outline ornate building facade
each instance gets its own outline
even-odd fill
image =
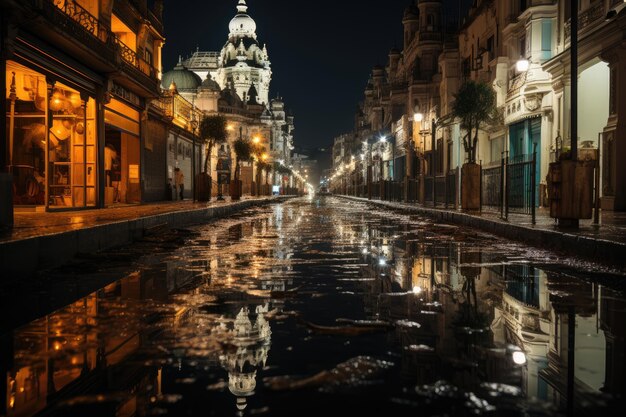
[[[204,114],[222,114],[229,120],[228,128],[231,133],[228,144],[214,151],[214,158],[220,152],[234,161],[235,157],[232,148],[232,142],[240,136],[250,139],[257,138],[264,147],[270,162],[281,162],[289,166],[293,147],[294,118],[286,110],[282,98],[269,99],[270,84],[272,77],[271,65],[266,46],[260,43],[256,31],[256,22],[247,14],[248,8],[245,0],[238,0],[236,14],[229,23],[229,31],[226,43],[220,52],[196,51],[189,58],[181,59],[174,69],[165,73],[162,82],[162,89],[169,91],[175,91]],[[252,166],[246,166],[243,171],[244,192],[249,189],[254,178],[258,178]],[[277,176],[272,182],[279,184]],[[170,164],[168,168],[172,169],[174,165]]]

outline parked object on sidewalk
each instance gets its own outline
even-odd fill
[[[208,173],[198,173],[195,178],[196,182],[195,193],[196,193],[195,198],[196,201],[205,202],[210,201],[211,195],[212,184],[211,183],[211,178]]]
[[[554,218],[567,220],[588,219],[592,218],[593,184],[595,161],[580,161],[562,160],[562,161],[551,163],[549,168],[550,188],[550,216]]]
[[[461,202],[463,210],[480,210],[480,193],[481,171],[480,165],[473,163],[467,163],[462,166]]]

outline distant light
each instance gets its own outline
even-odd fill
[[[421,294],[423,290],[422,289],[420,286],[414,286],[413,289],[413,293],[416,294]]]
[[[386,142],[387,139],[386,136],[384,136],[384,135],[380,137],[380,142]]]
[[[524,58],[522,58],[518,60],[516,64],[516,68],[518,72],[524,72],[528,71],[530,65],[530,61]]]
[[[379,265],[381,266],[385,266],[387,264],[385,259],[381,258],[379,261]]]
[[[368,250],[365,248],[363,248],[362,253],[363,255],[367,255],[368,254]]]
[[[512,355],[513,362],[518,365],[524,365],[527,361],[525,353],[522,351],[514,351]]]
[[[423,114],[419,112],[415,112],[417,113],[414,113],[414,121],[417,122],[421,122],[423,119]]]

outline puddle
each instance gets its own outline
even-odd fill
[[[569,405],[581,413],[611,413],[623,407],[626,372],[624,337],[626,317],[623,278],[573,259],[561,260],[551,254],[485,234],[446,225],[435,225],[427,219],[373,209],[361,203],[325,198],[312,203],[304,200],[249,210],[235,217],[182,230],[162,231],[130,246],[83,257],[82,262],[47,272],[25,292],[4,295],[7,324],[0,340],[0,416],[150,416],[154,415],[279,416],[322,414],[369,415],[375,409],[394,416],[437,415],[541,416],[566,414]],[[576,396],[567,397],[568,384]]]

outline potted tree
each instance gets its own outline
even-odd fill
[[[252,148],[250,142],[242,138],[238,138],[233,144],[233,148],[236,157],[234,179],[231,183],[230,188],[231,200],[239,200],[242,194],[242,181],[240,180],[241,170],[241,162],[247,161],[251,160],[252,154]]]
[[[461,85],[453,103],[452,115],[460,120],[460,128],[464,132],[463,143],[467,161],[462,167],[461,188],[462,186],[461,205],[464,210],[480,210],[480,194],[481,168],[476,162],[476,155],[479,131],[497,122],[500,116],[498,112],[496,94],[492,87],[485,83],[470,80]]]
[[[199,132],[200,137],[204,142],[206,150],[206,155],[202,173],[197,174],[196,179],[196,201],[209,201],[211,196],[211,187],[212,181],[211,174],[212,170],[211,163],[211,155],[215,146],[226,142],[228,136],[225,117],[220,115],[213,115],[209,116],[205,116],[200,123]]]
[[[270,195],[272,194],[271,189],[269,182],[270,173],[271,173],[273,169],[273,165],[269,163],[266,162],[263,167],[263,168],[265,172],[265,187],[264,185],[266,195]]]

